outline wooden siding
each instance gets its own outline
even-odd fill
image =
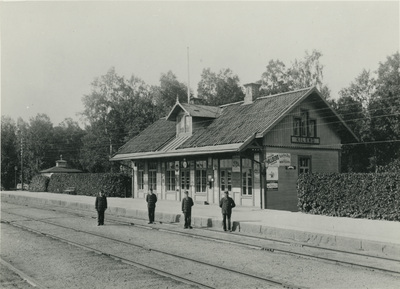
[[[319,109],[308,97],[302,104],[296,107],[278,124],[268,133],[266,138],[264,138],[264,145],[286,147],[310,147],[314,149],[339,149],[341,141],[339,135],[333,130],[333,126],[324,119],[324,110]],[[317,123],[317,137],[320,138],[320,144],[312,144],[314,145],[307,144],[291,143],[291,137],[293,134],[293,122],[295,117],[300,117],[301,113],[301,110],[308,110],[310,119],[315,119]]]
[[[322,150],[300,149],[266,147],[267,153],[291,153],[291,165],[296,166],[296,170],[288,170],[284,167],[279,167],[278,170],[279,179],[278,184],[279,187],[277,191],[267,190],[266,207],[268,209],[273,209],[282,210],[297,211],[297,181],[299,173],[298,166],[298,156],[310,156],[311,160],[311,172],[339,172],[339,150]]]

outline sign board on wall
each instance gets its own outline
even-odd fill
[[[267,181],[267,189],[270,190],[278,190],[278,181]]]
[[[291,162],[291,154],[289,153],[267,153],[266,156],[265,163],[266,167],[273,167],[286,166],[290,166]]]
[[[269,181],[277,181],[279,180],[278,171],[278,167],[267,167],[266,173],[267,175],[266,174],[266,179]]]
[[[240,172],[240,156],[233,156],[232,159],[232,172]]]
[[[268,190],[278,190],[278,182],[279,180],[278,167],[267,167],[266,173],[267,187]]]
[[[279,165],[279,155],[276,153],[268,153],[266,154],[265,165],[268,167],[278,167]]]

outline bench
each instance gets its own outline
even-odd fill
[[[67,193],[72,195],[76,195],[76,188],[74,187],[66,187],[68,188],[64,189],[64,193]]]

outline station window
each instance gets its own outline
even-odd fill
[[[166,190],[169,191],[175,191],[176,187],[175,182],[175,162],[167,162],[166,165]]]
[[[306,110],[301,110],[301,118],[297,117],[293,118],[293,136],[312,137],[316,137],[317,135],[317,131],[316,126],[317,128],[316,120],[314,119],[310,119],[309,116],[309,112]]]
[[[247,195],[251,196],[253,193],[253,176],[252,163],[250,159],[242,159],[242,195]]]
[[[144,163],[139,162],[138,165],[137,178],[138,178],[137,182],[138,184],[138,190],[143,190],[144,188]]]
[[[316,128],[316,120],[310,120],[309,123],[308,132],[308,136],[311,137],[316,137],[317,133]]]
[[[180,133],[189,133],[190,131],[190,116],[188,115],[181,115],[178,119],[179,134]]]
[[[195,174],[196,180],[195,178],[196,184],[196,192],[206,192],[207,180],[206,171],[207,165],[207,161],[203,160],[204,161],[196,161],[196,169]]]
[[[294,118],[293,129],[293,135],[296,136],[300,136],[301,126],[301,119],[299,118]]]
[[[149,165],[148,177],[149,183],[149,188],[152,188],[153,190],[157,190],[157,162],[150,162]]]
[[[299,156],[299,174],[306,173],[311,173],[311,157],[309,156]]]
[[[308,111],[304,110],[302,110],[301,113],[301,136],[307,136],[308,120],[309,117],[307,116],[309,115]]]

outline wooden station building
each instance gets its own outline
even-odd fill
[[[324,99],[315,87],[267,96],[259,96],[259,84],[251,83],[246,85],[246,94],[243,101],[224,105],[217,107],[177,102],[168,115],[160,119],[130,140],[109,160],[114,161],[129,161],[133,170],[133,197],[143,199],[151,187],[160,199],[181,201],[186,189],[195,201],[218,205],[224,191],[229,191],[237,205],[272,209],[297,211],[297,199],[296,182],[299,174],[310,172],[339,172],[341,155],[341,139],[345,133],[356,139],[352,132]]]

